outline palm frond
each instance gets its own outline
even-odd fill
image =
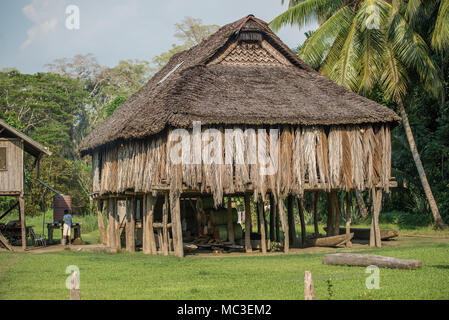
[[[381,86],[388,99],[391,99],[397,102],[402,102],[407,92],[407,87],[408,77],[406,69],[399,59],[397,57],[391,43],[386,42],[383,58],[384,64],[383,72],[381,76]]]
[[[317,13],[322,11],[329,7],[336,7],[338,3],[342,3],[342,0],[304,0],[291,7],[284,12],[278,16],[269,24],[272,30],[276,32],[282,27],[286,25],[297,25],[301,28],[307,24],[314,21],[317,16]],[[295,4],[291,0],[290,4]]]
[[[318,29],[305,41],[299,53],[300,58],[312,67],[316,69],[320,67],[329,49],[339,33],[344,29],[350,27],[355,15],[353,10],[350,7],[346,6],[339,10]]]
[[[431,44],[433,48],[441,52],[448,50],[449,46],[449,0],[441,0],[439,8],[434,30],[432,36]]]

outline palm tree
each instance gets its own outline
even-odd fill
[[[441,217],[420,158],[409,122],[405,106],[408,96],[411,75],[418,77],[420,83],[434,98],[445,97],[444,88],[439,68],[432,58],[432,50],[442,54],[449,49],[449,0],[393,0],[389,1],[379,0],[289,0],[289,9],[274,19],[269,26],[275,31],[286,24],[303,26],[316,18],[321,26],[308,38],[299,51],[299,56],[312,67],[336,82],[356,92],[365,95],[376,86],[380,87],[387,98],[395,101],[399,107],[410,148],[427,198],[433,214],[435,225],[440,228],[447,228]]]

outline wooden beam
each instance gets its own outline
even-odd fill
[[[245,204],[245,249],[247,253],[251,253],[252,251],[251,238],[250,240],[251,226],[252,221],[251,218],[251,211],[250,194],[245,194],[244,198]]]
[[[117,248],[115,232],[115,226],[114,207],[114,203],[115,199],[111,198],[110,197],[107,201],[108,221],[107,229],[108,233],[108,237],[107,246],[113,249]]]
[[[120,218],[118,212],[118,199],[113,199],[114,209],[113,214],[114,212],[114,235],[116,239],[115,240],[117,250],[120,250],[121,248],[121,244],[120,231],[121,223]]]
[[[103,200],[97,200],[97,215],[98,227],[100,234],[100,240],[102,244],[106,244],[107,242],[107,237],[104,225],[103,216],[102,214],[103,210]]]
[[[350,233],[351,235],[350,227],[352,219],[351,216],[351,204],[352,202],[351,195],[350,191],[347,191],[346,194],[346,227],[345,232],[347,241],[345,242],[346,247],[352,247],[352,243],[350,240]]]
[[[136,203],[136,199],[132,197],[130,197],[126,202],[126,250],[129,252],[135,252],[135,217]]]
[[[13,210],[17,207],[19,206],[19,201],[17,201],[14,205],[7,210],[1,217],[0,215],[0,220],[4,218],[7,215]]]
[[[234,226],[232,214],[232,198],[228,196],[227,218],[227,222],[228,236],[228,240],[233,243],[235,242]]]
[[[265,254],[267,253],[267,243],[265,225],[264,208],[263,201],[260,199],[258,202],[258,210],[259,220],[261,239],[261,243],[262,253]]]

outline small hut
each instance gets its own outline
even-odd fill
[[[10,196],[17,197],[18,201],[12,208],[1,214],[0,219],[3,218],[15,208],[19,207],[21,227],[22,243],[22,248],[26,249],[26,228],[24,206],[24,151],[30,154],[36,159],[35,162],[39,167],[39,162],[43,155],[52,155],[48,149],[0,119],[0,196]],[[6,241],[3,237],[5,243]]]
[[[293,242],[291,228],[292,203],[298,202],[301,211],[301,200],[306,192],[326,192],[330,198],[328,226],[331,233],[338,232],[339,214],[336,190],[372,190],[378,214],[382,191],[389,192],[391,185],[391,151],[390,130],[401,120],[393,111],[332,82],[309,67],[272,32],[264,21],[249,15],[220,29],[197,46],[173,56],[167,65],[98,128],[85,138],[80,147],[81,155],[91,155],[93,159],[93,189],[100,213],[103,201],[107,202],[108,223],[107,242],[110,247],[120,247],[119,229],[122,224],[117,215],[117,201],[127,199],[126,232],[126,246],[132,251],[135,247],[135,231],[136,215],[141,217],[143,251],[147,253],[168,252],[172,249],[177,256],[183,257],[183,234],[186,230],[184,218],[192,207],[201,227],[204,203],[212,200],[215,207],[222,207],[224,198],[245,197],[245,248],[251,252],[251,197],[257,203],[262,251],[266,251],[266,225],[263,202],[271,200],[270,225],[279,217],[284,235],[284,249],[286,253]],[[232,209],[229,204],[228,240],[234,241]],[[289,206],[285,209],[283,200],[287,197]]]

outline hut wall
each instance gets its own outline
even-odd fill
[[[291,127],[287,126],[258,128],[234,127],[202,128],[200,132],[184,130],[185,135],[173,135],[171,130],[167,134],[145,140],[131,141],[102,150],[98,155],[94,155],[94,176],[101,177],[99,181],[94,180],[94,184],[99,186],[99,194],[122,193],[129,191],[148,193],[162,186],[170,186],[173,191],[195,191],[213,193],[216,205],[221,203],[224,194],[240,193],[253,191],[255,196],[264,199],[269,190],[277,197],[283,197],[289,194],[302,195],[305,190],[326,190],[337,189],[346,190],[357,189],[361,191],[375,187],[379,187],[389,191],[391,159],[390,129],[388,125],[351,125],[353,126],[309,127]]]

